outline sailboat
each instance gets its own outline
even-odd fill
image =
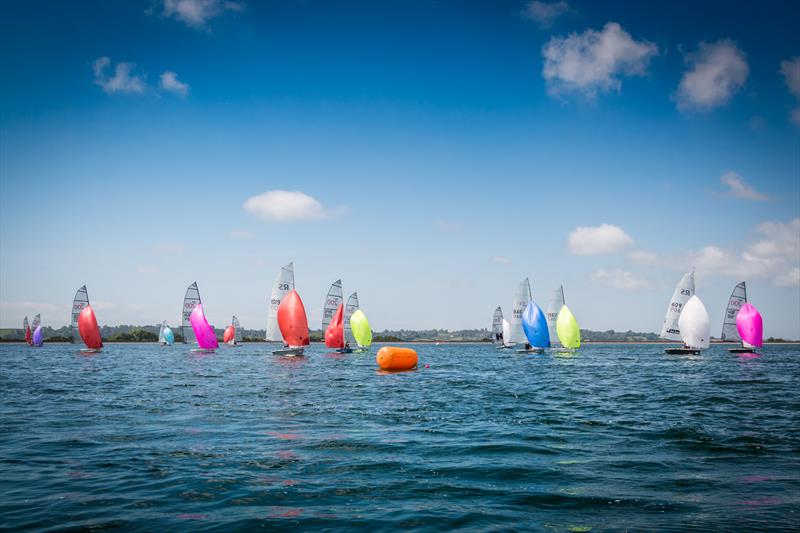
[[[739,320],[738,316],[747,302],[746,285],[744,281],[735,286],[732,292],[726,309],[721,336],[721,340],[726,341],[741,341],[741,347],[728,350],[732,353],[752,353],[754,346],[743,339],[739,332],[738,324]],[[754,317],[745,319],[749,315],[753,313],[749,311],[741,318],[754,326]],[[760,315],[758,315],[758,320],[760,325]],[[760,339],[761,334],[757,335]]]
[[[198,349],[192,349],[191,352],[202,353],[213,353],[219,346],[215,331],[208,322],[204,314],[202,303],[198,302],[192,310],[190,317],[190,321],[195,339],[198,345]]]
[[[661,330],[660,337],[665,340],[678,341],[682,340],[679,323],[679,318],[685,305],[695,292],[694,269],[684,275],[676,286],[669,304],[667,310]],[[688,351],[680,348],[671,348],[664,350],[669,354],[694,353],[690,350]]]
[[[686,303],[683,307],[678,321],[681,338],[684,343],[684,347],[679,349],[667,349],[666,352],[670,354],[699,354],[701,350],[709,348],[710,344],[710,322],[708,313],[703,303],[697,295],[693,295]]]
[[[182,326],[181,330],[183,338],[183,342],[187,344],[194,343],[196,339],[191,322],[191,317],[194,307],[201,303],[197,282],[193,282],[187,289],[184,298],[182,312]]]
[[[548,330],[551,336],[551,345],[555,352],[573,352],[580,347],[580,329],[576,319],[571,311],[565,303],[563,286],[559,286],[548,309]],[[559,302],[560,306],[555,313],[555,319],[551,325],[551,311]],[[554,329],[557,341],[552,337]],[[562,348],[558,348],[557,344],[561,344]]]
[[[223,342],[227,345],[233,347],[239,346],[242,340],[242,335],[241,330],[238,319],[234,314],[231,324],[225,329],[223,336]]]
[[[528,306],[529,302],[532,300],[529,280],[527,277],[521,281],[516,290],[512,302],[512,314],[510,320],[510,333],[508,337],[504,336],[504,340],[508,346],[513,347],[514,345],[522,343],[527,344],[527,341],[523,327],[523,315]]]
[[[523,314],[522,325],[525,336],[527,340],[527,346],[523,349],[517,350],[517,353],[543,353],[545,348],[550,347],[550,340],[546,315],[538,305],[532,300],[528,302]]]
[[[24,339],[27,344],[30,345],[32,344],[32,334],[27,315],[25,316],[23,322]]]
[[[493,313],[492,324],[492,344],[500,344],[495,349],[506,349],[503,324],[505,322],[502,311],[501,306],[498,306]]]
[[[559,286],[554,292],[548,304],[546,317],[551,344],[551,347],[555,349],[559,348],[560,342],[558,339],[556,323],[558,315],[565,303],[563,290],[563,286]]]
[[[368,320],[363,310],[357,309],[350,318],[350,327],[358,348],[360,352],[368,351],[372,343],[372,331]]]
[[[174,344],[174,334],[172,330],[168,326],[165,320],[160,326],[158,340],[159,344],[163,346],[170,345]]]
[[[729,350],[733,353],[749,353],[754,352],[754,348],[763,346],[763,323],[761,315],[755,307],[749,303],[745,303],[737,315],[736,322],[738,332],[742,340],[743,348],[742,350],[735,349]]]
[[[293,262],[282,267],[274,282],[269,302],[269,306],[265,340],[269,342],[279,342],[283,341],[278,324],[278,308],[282,300],[290,291],[294,290],[294,279]]]
[[[92,353],[101,351],[103,345],[99,327],[93,310],[89,302],[88,294],[85,284],[77,291],[73,301],[71,325],[71,342],[76,344],[78,336],[87,347],[80,352]]]
[[[273,351],[273,354],[280,355],[304,355],[304,347],[310,344],[308,325],[307,318],[303,303],[297,292],[293,289],[282,299],[277,310],[277,320],[280,331],[287,348]]]
[[[324,337],[325,346],[334,349],[339,353],[350,353],[353,351],[345,341],[344,334],[344,308],[342,286],[341,279],[337,279],[331,286],[325,300],[324,304],[322,322],[322,329]]]
[[[364,352],[368,350],[372,340],[372,335],[368,320],[367,321],[365,316],[362,311],[363,319],[360,323],[360,333],[362,341],[370,340],[367,344],[362,344],[356,337],[352,322],[352,319],[356,312],[360,310],[357,292],[353,292],[349,297],[344,309],[343,325],[345,345],[355,345],[359,348],[353,351]]]
[[[37,347],[43,347],[43,333],[41,323],[41,317],[38,313],[33,319],[31,326],[33,330],[32,342],[32,346]]]

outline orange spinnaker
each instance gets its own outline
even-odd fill
[[[376,360],[380,368],[384,370],[409,370],[415,368],[418,362],[417,352],[415,350],[408,348],[386,346],[380,349],[376,356]]]
[[[96,318],[91,305],[87,305],[80,313],[78,320],[78,327],[80,336],[87,347],[91,349],[99,349],[103,347],[103,345],[99,328]]]
[[[277,311],[277,319],[280,330],[285,342],[290,346],[305,346],[310,344],[308,326],[306,313],[302,302],[297,292],[292,289],[282,300]]]
[[[329,348],[344,348],[343,316],[343,304],[340,304],[334,316],[329,324],[325,333],[325,345]]]
[[[224,343],[228,343],[232,341],[234,339],[235,335],[235,329],[233,325],[229,325],[224,331],[223,340]]]

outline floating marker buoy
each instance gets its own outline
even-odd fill
[[[379,366],[382,370],[392,370],[396,371],[413,369],[417,366],[418,360],[417,352],[409,348],[393,347],[387,346],[380,349],[376,356],[376,360]]]

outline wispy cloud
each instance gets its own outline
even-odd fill
[[[729,171],[722,175],[720,178],[721,183],[727,187],[729,195],[738,198],[759,201],[763,201],[768,199],[767,196],[757,191],[745,182],[741,176],[735,172]]]
[[[509,264],[511,263],[511,259],[507,257],[503,256],[494,256],[491,258],[492,262],[499,264]]]
[[[94,83],[101,87],[107,93],[141,93],[145,92],[147,86],[144,80],[138,75],[134,73],[135,67],[135,63],[123,62],[116,63],[113,76],[108,76],[107,71],[112,63],[109,57],[103,56],[94,61],[92,66],[94,74]]]
[[[244,3],[235,1],[213,0],[164,0],[162,14],[166,17],[171,17],[184,23],[188,26],[197,29],[210,31],[208,27],[208,22],[212,19],[220,16],[228,12],[241,13],[246,7]]]
[[[162,90],[175,94],[181,97],[185,97],[188,93],[190,88],[188,84],[181,82],[178,78],[175,72],[169,71],[165,71],[160,76],[160,86]]]
[[[749,68],[745,55],[734,42],[728,39],[724,39],[711,43],[701,42],[697,51],[686,56],[689,67],[682,77],[675,96],[678,108],[684,111],[688,110],[709,111],[727,104],[745,83],[749,74]]]
[[[239,240],[251,240],[255,238],[255,234],[249,231],[243,230],[234,230],[229,233],[231,238]]]
[[[650,288],[651,286],[650,282],[630,272],[619,268],[613,269],[599,269],[592,273],[592,279],[602,284],[616,289],[632,291]]]
[[[525,5],[523,12],[523,16],[534,21],[541,27],[545,29],[550,28],[555,20],[571,11],[569,4],[565,1],[543,2],[537,0],[533,0]]]
[[[332,210],[327,208],[320,202],[314,198],[300,191],[272,190],[249,198],[244,202],[243,207],[246,211],[264,220],[271,221],[315,220],[328,218],[345,211],[346,207],[340,207]]]
[[[612,253],[620,251],[630,247],[634,244],[633,239],[623,230],[617,226],[604,223],[596,227],[578,227],[569,234],[568,242],[571,253],[578,255],[592,255]]]
[[[656,44],[645,41],[637,41],[616,22],[608,22],[600,32],[589,29],[580,34],[573,33],[566,37],[553,37],[543,48],[544,63],[543,74],[547,84],[549,94],[557,96],[573,93],[592,99],[600,93],[620,90],[622,76],[645,76],[651,58],[659,53]]]
[[[780,65],[780,71],[784,77],[785,83],[790,92],[800,104],[800,56],[791,59],[782,61]],[[798,105],[790,112],[790,118],[795,124],[800,125],[800,105]]]
[[[160,268],[156,266],[137,266],[135,270],[139,273],[146,273],[144,274],[156,273],[160,272]]]

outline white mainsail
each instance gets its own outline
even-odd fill
[[[558,315],[565,303],[563,290],[563,286],[559,286],[554,292],[548,304],[546,317],[550,339],[551,347],[557,347],[561,345],[557,334],[556,323]]]
[[[359,305],[357,293],[355,292],[350,295],[345,306],[343,319],[344,321],[344,338],[345,342],[355,346],[356,342],[350,327],[350,319],[354,312],[359,309]]]
[[[196,343],[196,338],[190,320],[191,315],[193,310],[196,305],[201,304],[201,300],[198,289],[197,282],[193,282],[187,289],[183,302],[182,317],[182,332],[184,343]]]
[[[278,307],[285,296],[294,289],[295,284],[294,279],[293,262],[291,262],[283,267],[280,272],[274,283],[269,303],[269,308],[266,332],[266,341],[284,341],[278,325],[277,316]]]
[[[78,327],[78,319],[82,310],[89,305],[88,293],[85,284],[77,292],[73,301],[71,321],[71,342],[75,343],[80,341]]]
[[[338,278],[331,286],[325,300],[321,325],[322,329],[323,338],[330,322],[334,316],[338,308],[343,302],[342,280]]]
[[[503,342],[502,336],[503,332],[503,315],[502,310],[499,305],[495,310],[493,315],[492,326],[492,343],[495,344]]]
[[[710,344],[710,320],[706,309],[701,300],[695,294],[685,304],[678,320],[681,337],[685,345],[691,348],[699,350],[709,348]]]
[[[678,341],[682,340],[680,331],[679,320],[683,307],[694,294],[695,290],[694,269],[684,275],[676,287],[669,304],[659,337],[668,340]]]
[[[519,285],[513,299],[512,306],[512,314],[510,322],[511,328],[511,337],[505,340],[506,345],[512,345],[518,343],[523,343],[527,342],[522,326],[522,316],[528,304],[532,298],[529,279],[525,278]]]
[[[164,330],[166,326],[166,321],[167,320],[163,321],[160,327],[158,337],[158,343],[162,345],[163,345],[167,344],[166,339],[164,335]]]
[[[232,325],[234,328],[234,344],[242,343],[243,339],[243,334],[238,318],[234,315],[232,318]]]
[[[36,314],[33,319],[31,325],[31,331],[35,331],[37,327],[41,324],[41,319],[40,314]]]
[[[731,294],[726,310],[724,318],[721,336],[721,340],[726,341],[741,341],[736,322],[736,316],[743,305],[747,302],[745,281],[743,281],[735,286]]]

